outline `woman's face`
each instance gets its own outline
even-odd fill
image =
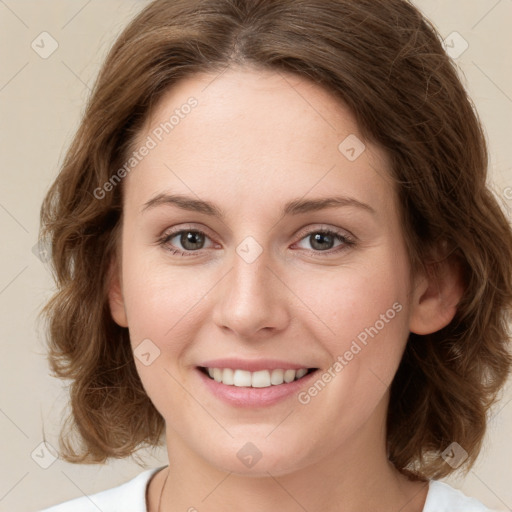
[[[115,283],[111,291],[111,309],[116,322],[129,328],[137,368],[147,394],[166,421],[168,446],[186,451],[222,470],[255,474],[285,474],[351,449],[364,460],[370,450],[384,450],[384,426],[389,386],[396,371],[408,337],[412,312],[410,270],[386,154],[363,140],[352,113],[319,86],[289,74],[237,68],[218,75],[206,74],[184,79],[166,94],[134,145],[130,171],[125,180],[119,296]],[[202,367],[229,369],[215,371],[213,380]],[[317,369],[292,382],[304,373],[292,369]]]

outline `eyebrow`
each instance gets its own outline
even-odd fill
[[[299,199],[293,200],[285,204],[282,211],[283,216],[296,215],[318,211],[333,207],[356,207],[375,215],[376,211],[372,207],[367,204],[350,197],[344,196],[337,196],[315,199]],[[145,203],[141,211],[141,213],[159,206],[166,205],[173,205],[184,210],[197,212],[222,219],[225,219],[225,214],[219,207],[212,203],[207,201],[196,199],[190,196],[179,194],[168,194],[162,193],[157,195]]]

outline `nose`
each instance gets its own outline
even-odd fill
[[[230,331],[238,337],[249,340],[274,335],[278,332],[284,330],[289,323],[291,317],[289,309],[292,293],[285,284],[283,277],[279,275],[279,271],[266,255],[265,251],[254,261],[248,260],[238,254],[234,254],[232,266],[215,291],[214,303],[213,320],[218,327],[226,331]]]

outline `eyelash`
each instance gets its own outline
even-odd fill
[[[348,249],[356,244],[356,241],[351,237],[330,229],[323,229],[325,230],[316,229],[301,234],[301,238],[297,241],[299,242],[313,234],[320,234],[332,236],[343,244],[335,249],[331,249],[326,251],[310,250],[308,252],[318,255],[326,254],[327,255],[337,254]],[[197,229],[180,229],[165,234],[158,240],[158,244],[167,249],[171,254],[186,257],[195,256],[202,251],[202,249],[195,251],[184,251],[169,247],[169,241],[177,235],[184,233],[193,233],[202,235],[209,238],[205,232]]]

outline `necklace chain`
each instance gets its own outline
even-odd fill
[[[157,512],[161,512],[161,503],[164,489],[166,485],[167,480],[169,476],[170,469],[168,469],[168,471],[162,487],[160,494],[158,503]]]

